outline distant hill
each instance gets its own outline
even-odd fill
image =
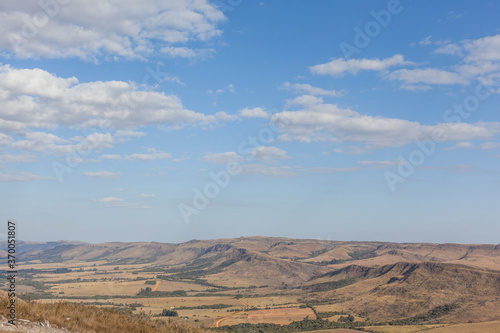
[[[438,319],[442,322],[462,322],[466,318],[472,318],[476,321],[500,320],[500,271],[479,268],[455,264],[428,262],[412,263],[400,262],[395,264],[386,265],[379,267],[368,267],[357,265],[351,265],[325,274],[304,284],[303,288],[316,293],[309,296],[310,301],[320,304],[335,299],[343,299],[346,306],[354,308],[369,314],[370,318],[384,318],[388,320],[404,317],[408,317],[428,311],[439,306],[451,304],[458,304],[459,308]]]
[[[66,245],[73,245],[75,246],[88,244],[86,242],[61,240],[62,241],[40,242],[33,242],[20,240],[16,240],[16,252],[19,254],[25,253],[33,251],[37,251],[48,250],[59,246]],[[7,247],[7,241],[0,241],[0,247],[4,252]]]
[[[236,288],[269,287],[269,292],[276,292],[301,295],[301,301],[315,306],[317,311],[328,313],[332,308],[331,304],[342,304],[342,308],[379,321],[401,319],[423,314],[443,305],[451,311],[440,313],[438,319],[431,316],[429,321],[465,322],[469,320],[482,321],[500,320],[500,245],[366,242],[353,242],[280,238],[256,236],[213,240],[197,240],[176,244],[149,242],[126,243],[118,242],[95,244],[68,242],[26,245],[28,250],[17,257],[24,262],[65,262],[69,268],[72,262],[99,262],[103,265],[123,267],[128,264],[142,264],[144,272],[154,272],[169,281],[188,281],[215,288],[223,293]]]
[[[247,254],[254,254],[261,258],[273,258],[302,264],[347,266],[353,262],[367,267],[402,262],[422,262],[426,261],[446,263],[455,263],[470,266],[500,270],[500,245],[405,243],[367,242],[350,242],[319,240],[306,240],[256,236],[227,239],[209,240],[194,240],[178,244],[148,242],[124,243],[120,242],[93,244],[66,241],[42,243],[31,243],[19,241],[18,253],[23,255],[21,261],[39,260],[43,261],[72,260],[83,260],[94,261],[104,259],[110,262],[149,263],[165,266],[185,264],[201,258],[213,257],[213,253],[231,253],[235,250],[245,250]]]

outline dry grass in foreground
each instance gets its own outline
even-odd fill
[[[94,332],[101,333],[148,333],[152,332],[179,333],[201,333],[205,332],[203,329],[189,325],[180,321],[171,320],[169,323],[162,320],[152,320],[147,316],[143,316],[121,313],[114,310],[63,302],[52,304],[44,304],[33,302],[25,302],[16,298],[16,309],[17,319],[24,319],[33,322],[44,322],[48,321],[52,327],[64,328],[71,332],[88,333]],[[2,292],[0,295],[0,301],[1,315],[6,317],[6,312],[8,301],[6,294]]]

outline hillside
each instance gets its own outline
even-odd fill
[[[175,333],[201,333],[205,331],[197,327],[188,325],[182,322],[175,322],[169,323],[162,321],[153,321],[149,317],[130,314],[112,310],[63,302],[55,304],[42,304],[34,302],[26,302],[18,299],[16,300],[17,308],[16,310],[17,318],[16,332],[49,332],[57,333],[62,332],[72,332],[87,333],[100,332],[105,333],[141,332],[144,333],[154,332]],[[12,326],[6,324],[6,311],[8,303],[8,298],[6,292],[0,291],[1,325],[0,332],[7,332],[12,331]]]
[[[380,267],[367,267],[356,265],[352,265],[333,271],[306,283],[303,288],[315,292],[322,292],[306,297],[309,301],[318,304],[327,303],[332,299],[341,299],[346,307],[364,313],[370,318],[379,318],[385,321],[414,316],[440,306],[448,304],[459,304],[460,307],[440,319],[452,322],[466,322],[472,318],[478,321],[500,320],[500,271],[483,269],[461,265],[429,262],[415,263],[401,262]],[[348,281],[346,285],[340,288],[336,288],[342,281]],[[319,304],[320,309],[328,308]]]
[[[282,325],[313,318],[326,328],[324,320],[339,322],[336,327],[353,328],[354,322],[345,322],[341,317],[349,314],[359,323],[431,324],[442,323],[492,322],[500,320],[500,245],[361,242],[351,242],[320,240],[306,240],[256,236],[213,240],[197,240],[176,244],[148,242],[126,243],[118,242],[95,244],[68,242],[30,245],[20,244],[19,289],[22,298],[37,299],[44,303],[62,300],[92,304],[105,307],[113,306],[128,311],[156,316],[166,308],[176,309],[181,317],[193,324],[205,327],[246,323],[273,323]]]

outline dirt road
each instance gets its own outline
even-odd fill
[[[161,281],[159,279],[156,283],[155,287],[151,290],[153,291],[156,291],[159,286]]]
[[[219,327],[220,323],[225,320],[243,311],[238,311],[229,316],[222,318],[216,321],[213,327]],[[249,305],[239,299],[235,299],[243,305],[247,307]]]
[[[240,312],[242,312],[240,311],[238,312],[236,312],[231,315],[220,319],[216,321],[213,327],[219,327],[220,323],[225,320],[233,316],[234,316]]]
[[[236,300],[245,306],[248,307],[248,304],[245,303],[239,299],[236,299]]]

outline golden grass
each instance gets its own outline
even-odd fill
[[[141,288],[147,288],[143,281],[112,281],[108,282],[85,282],[69,283],[56,285],[51,289],[56,292],[64,292],[66,296],[84,296],[107,295],[123,295],[134,296],[139,292]]]
[[[309,308],[285,308],[281,309],[257,310],[248,312],[248,323],[256,324],[259,323],[271,323],[285,325],[289,324],[294,321],[300,321],[307,317],[311,319],[316,319],[314,312]]]
[[[492,321],[490,322],[475,323],[457,324],[449,325],[444,327],[438,328],[434,328],[425,332],[434,333],[496,333],[500,332],[500,321]]]
[[[425,331],[428,332],[429,329],[435,327],[441,327],[444,325],[406,325],[404,326],[375,326],[365,327],[368,329],[372,332],[381,333],[409,333]]]
[[[43,322],[47,321],[53,326],[66,329],[73,332],[88,333],[121,333],[125,332],[130,333],[150,333],[154,332],[175,333],[201,333],[205,331],[200,328],[189,325],[181,321],[171,320],[170,322],[162,321],[155,321],[144,315],[142,316],[122,313],[109,309],[98,308],[93,306],[85,306],[63,302],[55,304],[44,304],[33,302],[25,302],[18,300],[16,302],[16,310],[18,318],[29,320],[33,322]],[[6,316],[6,308],[9,300],[3,294],[0,298],[0,308],[3,316]]]

